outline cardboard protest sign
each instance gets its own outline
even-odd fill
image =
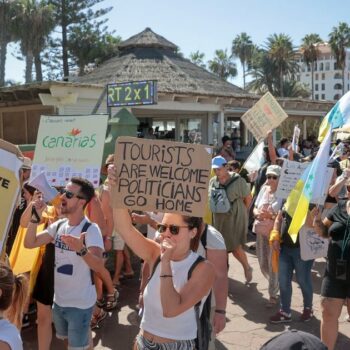
[[[86,178],[93,184],[95,188],[99,186],[100,172],[106,133],[108,119],[108,115],[88,115],[84,116],[42,116],[40,121],[31,176],[31,180],[44,171],[50,185],[55,186],[64,186],[71,177],[76,176],[80,176]]]
[[[241,118],[248,130],[252,133],[254,137],[258,142],[263,140],[266,136],[269,130],[271,130],[279,126],[288,116],[271,93],[268,92],[250,109],[244,114]]]
[[[310,163],[302,163],[288,160],[284,160],[283,165],[281,170],[281,174],[276,192],[276,197],[286,199],[289,195],[292,190],[295,186],[297,182],[301,177],[303,173]],[[324,184],[323,188],[325,188],[321,198],[312,198],[311,203],[322,205],[326,198],[328,189],[332,176],[333,172],[333,168],[327,168],[326,174],[323,174]]]
[[[116,142],[115,161],[118,181],[112,192],[113,207],[121,207],[135,210],[165,212],[173,212],[185,215],[202,217],[206,207],[211,166],[212,148],[203,145],[157,140],[151,140],[128,137],[119,137]]]
[[[5,242],[9,227],[11,223],[13,212],[16,206],[20,190],[20,184],[19,171],[23,163],[23,161],[19,158],[22,156],[19,150],[16,146],[1,139],[0,140],[0,212],[0,251],[2,251],[4,243]]]
[[[323,257],[327,256],[329,241],[328,239],[320,237],[313,229],[304,225],[300,230],[299,234],[300,250],[302,260],[306,261]]]

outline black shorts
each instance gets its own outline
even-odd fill
[[[45,254],[44,252],[42,263],[39,270],[36,281],[33,291],[33,299],[45,305],[52,306],[53,302],[54,294],[54,270],[55,250],[55,246],[52,242],[46,245]]]
[[[350,281],[347,281],[339,280],[333,277],[331,277],[326,273],[322,281],[321,292],[321,296],[324,297],[342,299],[350,298]]]

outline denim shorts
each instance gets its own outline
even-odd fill
[[[54,303],[53,306],[53,317],[56,333],[57,338],[64,340],[68,338],[68,350],[84,350],[89,348],[89,339],[90,323],[93,311],[93,307],[86,309],[82,309],[71,307],[62,307]]]

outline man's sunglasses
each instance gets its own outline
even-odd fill
[[[178,235],[180,230],[180,228],[190,228],[190,226],[181,226],[170,224],[171,225],[163,224],[157,224],[157,229],[159,233],[165,233],[168,227],[170,232],[173,235]]]
[[[278,177],[273,175],[269,175],[268,174],[267,179],[272,179],[277,180],[278,178]]]
[[[63,188],[64,189],[60,189],[59,191],[61,195],[65,195],[67,199],[73,199],[71,198],[76,197],[80,199],[86,199],[84,198],[83,197],[76,194],[68,190]]]

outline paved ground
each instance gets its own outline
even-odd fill
[[[244,278],[243,271],[236,260],[230,257],[229,283],[229,295],[227,311],[227,325],[225,329],[219,336],[216,343],[217,350],[231,349],[258,350],[262,344],[285,329],[285,325],[272,325],[268,323],[268,317],[278,309],[269,310],[265,306],[268,297],[267,290],[267,283],[260,272],[254,251],[248,251],[249,260],[254,269],[254,275],[252,283],[248,286],[244,284]],[[105,349],[126,350],[131,349],[133,340],[138,331],[138,319],[135,307],[139,282],[135,279],[126,281],[121,292],[120,301],[120,309],[110,313],[108,317],[104,322],[102,328],[93,333],[95,348],[99,350]],[[297,321],[302,309],[301,291],[294,282],[293,301],[292,305],[294,321],[287,326],[312,333],[319,336],[320,316],[319,298],[321,278],[324,268],[324,260],[315,262],[313,271],[314,287],[314,300],[315,318],[306,324]],[[350,323],[343,321],[346,313],[344,308],[340,321],[340,332],[336,350],[350,350]],[[37,350],[35,325],[34,326],[23,331],[24,349],[29,350]],[[64,349],[61,342],[54,340],[52,350]]]

